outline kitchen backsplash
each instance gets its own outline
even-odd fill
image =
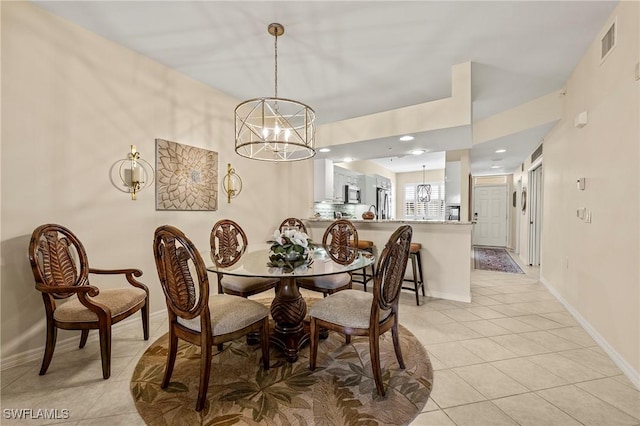
[[[356,205],[352,204],[338,204],[318,203],[314,203],[314,209],[316,213],[319,213],[321,218],[330,219],[336,218],[334,212],[340,212],[343,218],[347,218],[356,219]]]

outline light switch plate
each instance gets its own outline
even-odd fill
[[[586,180],[584,177],[582,178],[577,179],[577,188],[580,190],[585,190],[585,186]]]

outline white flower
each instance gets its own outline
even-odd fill
[[[296,235],[292,237],[291,240],[294,244],[307,248],[308,244],[308,242],[306,238],[301,238],[300,235]]]
[[[282,245],[284,244],[284,240],[279,230],[275,230],[273,236],[273,240],[279,244]]]

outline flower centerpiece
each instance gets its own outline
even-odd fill
[[[283,268],[286,272],[290,272],[297,267],[302,265],[309,264],[311,260],[309,255],[313,246],[307,234],[298,230],[297,228],[288,228],[281,232],[277,230],[273,233],[273,238],[270,242],[272,243],[270,249],[268,266]]]

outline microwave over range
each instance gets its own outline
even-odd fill
[[[353,185],[345,185],[344,190],[344,202],[347,204],[361,204],[361,197],[360,190],[357,186]]]

